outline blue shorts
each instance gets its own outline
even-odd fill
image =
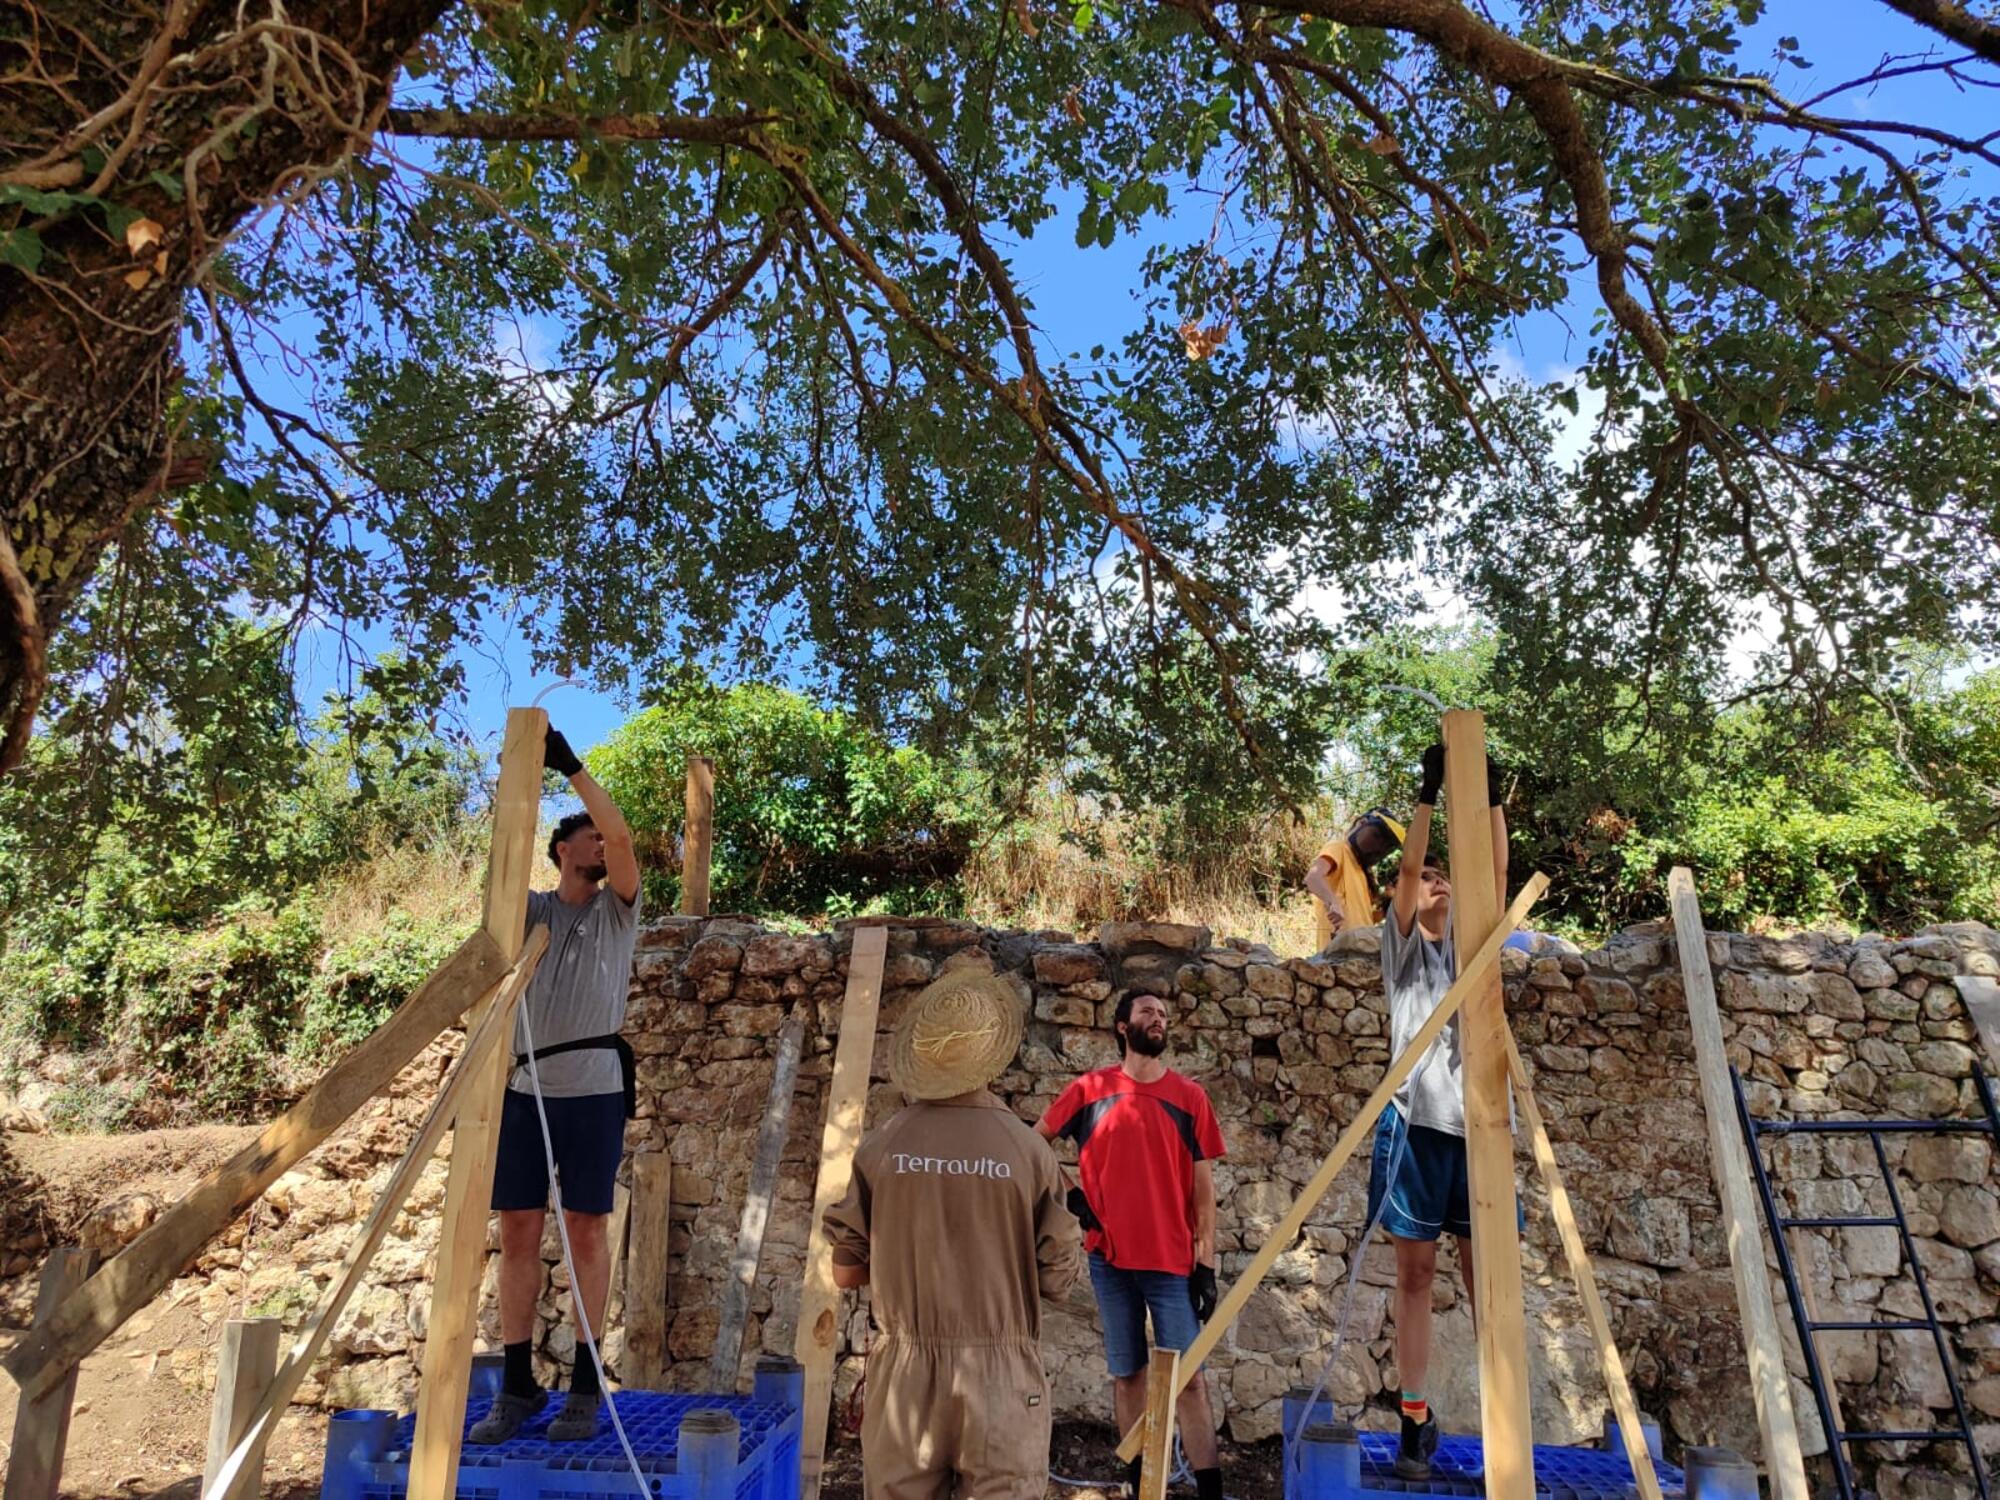
[[[1159,1271],[1123,1269],[1112,1265],[1095,1251],[1088,1256],[1090,1277],[1103,1328],[1108,1370],[1115,1379],[1141,1374],[1148,1362],[1147,1315],[1151,1313],[1153,1345],[1182,1352],[1194,1341],[1199,1329],[1189,1292],[1189,1276]]]
[[[1395,1104],[1385,1107],[1374,1137],[1368,1197],[1368,1221],[1373,1222],[1379,1208],[1382,1227],[1395,1238],[1435,1242],[1443,1232],[1470,1239],[1469,1184],[1464,1138],[1426,1126],[1407,1127]],[[1389,1173],[1399,1141],[1407,1139],[1392,1184]]]
[[[552,1097],[544,1099],[563,1206],[569,1212],[609,1215],[613,1207],[615,1179],[625,1148],[625,1118],[622,1092],[574,1097]],[[491,1207],[498,1211],[546,1209],[549,1198],[547,1163],[534,1096],[508,1089],[504,1096]]]

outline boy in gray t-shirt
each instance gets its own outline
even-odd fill
[[[1462,1031],[1456,1016],[1426,1051],[1380,1119],[1371,1160],[1368,1213],[1390,1233],[1396,1253],[1395,1337],[1402,1396],[1401,1445],[1394,1472],[1406,1480],[1427,1478],[1440,1435],[1425,1394],[1432,1328],[1432,1295],[1439,1235],[1450,1232],[1457,1240],[1468,1303],[1472,1297],[1472,1251],[1464,1117]],[[1381,925],[1381,971],[1390,1015],[1392,1056],[1401,1056],[1445,996],[1456,977],[1450,880],[1429,845],[1433,810],[1444,776],[1444,747],[1435,744],[1423,754],[1424,773],[1388,912]],[[1507,869],[1506,829],[1492,767],[1488,765],[1496,886],[1504,894]]]
[[[541,1247],[550,1187],[542,1129],[546,1119],[575,1270],[572,1307],[601,1339],[609,1276],[608,1225],[630,1103],[630,1054],[617,1036],[624,1018],[640,905],[640,873],[628,824],[605,790],[589,775],[560,732],[548,730],[544,763],[567,778],[585,808],[559,821],[547,850],[561,877],[555,890],[530,895],[526,926],[549,925],[549,945],[524,996],[514,1038],[516,1058],[524,1062],[532,1047],[541,1097],[538,1103],[528,1067],[517,1064],[503,1100],[492,1203],[500,1218],[499,1304],[505,1364],[501,1392],[466,1437],[476,1445],[506,1442],[548,1399],[533,1377],[532,1339],[543,1274]],[[585,1441],[596,1434],[601,1394],[597,1371],[579,1333],[571,1391],[545,1433],[553,1441]]]

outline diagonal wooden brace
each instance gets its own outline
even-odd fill
[[[1379,1084],[1238,1279],[1178,1363],[1176,1394],[1186,1386],[1237,1318],[1281,1254],[1294,1242],[1312,1211],[1372,1129],[1383,1110],[1467,998],[1495,976],[1504,941],[1521,924],[1549,883],[1539,872],[1531,878],[1406,1049],[1392,1062]],[[1126,1463],[1139,1455],[1144,1433],[1135,1429],[1120,1445],[1117,1456]]]

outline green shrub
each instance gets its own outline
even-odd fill
[[[365,1038],[465,939],[463,928],[445,921],[419,921],[402,912],[392,912],[379,930],[341,942],[335,938],[308,984],[292,1049],[295,1058],[311,1062],[331,1058]]]

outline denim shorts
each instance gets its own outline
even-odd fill
[[[551,1097],[544,1099],[564,1209],[572,1213],[609,1214],[613,1207],[616,1175],[626,1147],[623,1093],[573,1097]],[[510,1089],[504,1095],[491,1206],[496,1211],[546,1209],[549,1197],[547,1158],[533,1096]]]
[[[1380,1208],[1382,1227],[1395,1238],[1435,1242],[1443,1232],[1469,1239],[1469,1182],[1464,1138],[1425,1126],[1407,1126],[1396,1105],[1385,1107],[1374,1137],[1369,1186],[1368,1210],[1371,1223]],[[1400,1142],[1405,1142],[1392,1182],[1389,1173]]]
[[[1112,1265],[1095,1251],[1088,1256],[1090,1277],[1103,1328],[1108,1370],[1115,1379],[1141,1374],[1148,1362],[1147,1317],[1150,1311],[1154,1346],[1183,1352],[1192,1344],[1200,1327],[1190,1298],[1189,1276],[1159,1271],[1123,1269]]]

